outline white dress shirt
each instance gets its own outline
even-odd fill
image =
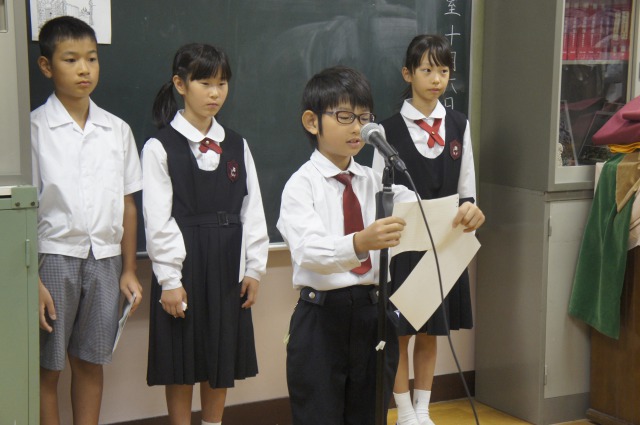
[[[37,188],[39,201],[38,224],[39,252],[87,259],[90,249],[97,260],[121,254],[121,241],[123,232],[124,196],[140,190],[143,186],[138,153],[130,127],[122,120],[97,106],[94,102],[90,101],[88,117],[84,129],[77,124],[56,96],[52,94],[44,105],[31,112],[31,135],[34,184]]]
[[[143,184],[143,209],[145,224],[147,251],[152,263],[153,271],[164,290],[182,287],[182,264],[186,256],[186,250],[181,231],[172,215],[173,190],[167,164],[167,153],[159,140],[152,138],[146,142],[142,152]],[[246,276],[259,280],[266,272],[269,242],[261,194],[254,162],[246,140],[243,140],[248,193],[243,200],[240,216],[243,227],[243,238],[240,269],[238,273],[238,282]],[[200,169],[208,171],[214,170],[219,166],[220,155],[212,150],[203,153],[199,150],[200,142],[205,136],[219,142],[223,150],[225,134],[223,127],[214,119],[208,133],[204,136],[182,116],[182,111],[179,111],[170,124],[173,128],[186,137]]]
[[[428,125],[432,126],[435,119],[440,118],[442,121],[438,133],[445,140],[446,134],[445,123],[446,109],[439,101],[429,117],[426,117],[412,105],[411,99],[406,99],[403,104],[400,113],[405,122],[406,126],[418,152],[425,157],[431,159],[436,158],[443,153],[445,147],[436,143],[430,148],[427,143],[429,137],[427,133],[413,121],[426,119]],[[468,121],[467,121],[462,142],[463,146],[463,151],[461,161],[460,175],[458,183],[458,193],[461,198],[472,198],[476,199],[476,188],[474,164],[472,146]],[[384,159],[375,149],[372,165],[373,169],[381,173],[384,168]],[[416,186],[420,185],[417,181]]]
[[[317,290],[330,290],[356,285],[379,284],[379,251],[371,252],[372,269],[361,276],[349,271],[361,264],[353,245],[354,234],[344,235],[344,225],[342,199],[345,186],[332,177],[343,172],[316,149],[311,157],[288,181],[283,192],[279,219],[277,226],[291,252],[293,267],[293,286],[298,289],[307,285]],[[347,171],[353,173],[352,186],[361,206],[365,228],[375,221],[376,208],[375,195],[382,189],[381,176],[370,168],[360,165],[352,159]],[[402,185],[393,186],[394,202],[407,202],[416,201],[415,195]]]

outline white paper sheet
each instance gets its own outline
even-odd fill
[[[96,33],[97,42],[100,44],[111,44],[111,0],[30,0],[32,41],[37,41],[40,29],[45,22],[53,18],[64,15],[71,16],[81,19],[86,22],[93,28]]]
[[[395,204],[393,215],[404,219],[407,223],[401,237],[400,244],[392,250],[391,257],[406,251],[427,251],[400,288],[389,298],[415,329],[421,328],[441,304],[442,300],[434,252],[417,202]],[[444,298],[478,251],[480,244],[473,233],[463,233],[464,227],[460,225],[453,229],[452,224],[458,209],[458,195],[432,200],[423,200],[422,204],[432,233],[441,273]]]
[[[112,354],[116,350],[119,340],[124,330],[126,323],[131,311],[131,309],[136,298],[136,294],[134,292],[133,294],[131,303],[125,298],[123,306],[123,311],[120,319],[118,323],[118,327],[112,351]]]
[[[432,249],[427,230],[423,220],[417,200],[416,202],[398,203],[394,205],[393,216],[404,218],[407,223],[401,238],[399,246],[392,248],[391,256],[407,251],[424,251]],[[430,227],[434,242],[437,248],[441,244],[443,240],[452,230],[452,223],[458,208],[459,199],[457,194],[452,196],[431,200],[423,200],[422,203],[424,211]]]

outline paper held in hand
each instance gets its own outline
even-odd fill
[[[131,311],[132,306],[135,301],[136,297],[136,293],[133,293],[131,303],[125,297],[125,302],[124,300],[122,315],[118,323],[118,328],[114,343],[112,352],[115,352],[119,340],[121,336],[125,326],[126,322]]]
[[[391,257],[406,251],[427,251],[397,291],[389,299],[416,330],[420,329],[427,321],[441,304],[441,293],[433,249],[417,202],[394,204],[393,216],[404,218],[407,224],[403,230],[399,245],[391,250]],[[464,226],[460,225],[453,229],[452,224],[458,210],[459,199],[457,194],[448,197],[421,201],[430,227],[436,250],[442,278],[444,298],[478,251],[480,244],[473,233],[463,233]]]

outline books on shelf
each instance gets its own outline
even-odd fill
[[[631,8],[632,0],[566,0],[565,5],[563,40],[563,60],[570,61],[628,60],[629,54]]]

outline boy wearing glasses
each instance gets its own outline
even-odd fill
[[[401,232],[405,224],[401,218],[391,217],[376,220],[375,196],[382,188],[380,175],[352,159],[365,145],[360,136],[361,127],[375,119],[372,113],[373,101],[369,84],[362,74],[353,69],[338,66],[324,70],[311,78],[304,89],[302,124],[315,149],[310,159],[290,178],[283,191],[278,228],[291,251],[293,270],[293,286],[300,291],[300,299],[291,318],[287,348],[287,379],[294,425],[336,424],[355,425],[373,424],[375,420],[377,317],[377,290],[379,266],[378,250],[398,245]],[[398,358],[398,348],[393,324],[387,327],[393,334],[386,338],[386,401],[390,396]],[[414,194],[402,186],[394,186],[394,202],[407,202],[416,200]]]

